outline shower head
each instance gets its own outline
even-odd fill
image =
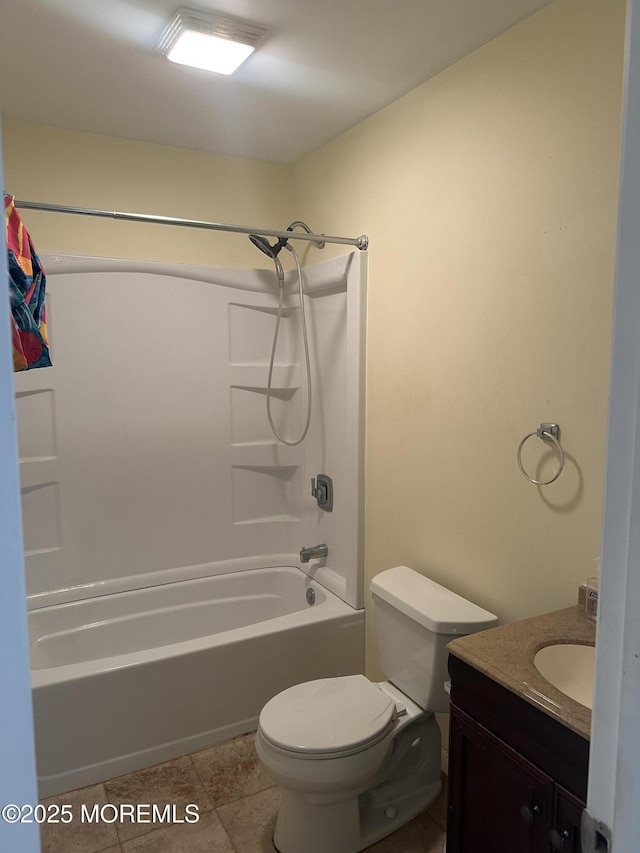
[[[280,238],[272,247],[265,238],[259,235],[250,234],[249,238],[253,245],[273,260],[275,265],[278,282],[280,287],[284,287],[284,271],[281,263],[277,256],[280,251],[287,243],[286,239]]]
[[[266,238],[260,235],[254,234],[249,234],[250,241],[261,251],[268,256],[275,260],[283,247],[293,251],[289,243],[288,238],[279,238],[276,243],[270,245]],[[310,227],[304,222],[300,220],[296,220],[289,225],[286,230],[292,232],[297,227],[301,228],[308,234],[312,234]],[[325,242],[318,238],[316,241],[317,248],[321,249],[325,247]]]
[[[271,246],[265,238],[259,235],[250,234],[249,238],[253,245],[254,245],[265,254],[275,260],[278,254],[281,250],[287,244],[287,240],[283,238],[279,238],[278,241]]]

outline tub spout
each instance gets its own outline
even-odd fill
[[[300,552],[300,562],[307,563],[311,559],[328,557],[328,548],[326,544],[321,544],[310,547],[303,547]]]

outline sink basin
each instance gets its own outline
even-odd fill
[[[534,656],[534,665],[543,677],[561,692],[588,708],[592,708],[595,661],[595,648],[590,646],[571,644],[555,644],[542,649]]]

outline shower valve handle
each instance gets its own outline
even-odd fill
[[[330,513],[333,508],[333,485],[330,477],[323,474],[318,474],[317,477],[311,479],[311,496],[317,500],[318,507]]]

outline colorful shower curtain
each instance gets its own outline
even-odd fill
[[[30,237],[20,218],[15,206],[13,197],[4,192],[5,216],[9,279],[9,293],[11,309],[14,371],[19,371],[41,367],[51,366],[48,345],[46,322],[45,295],[45,274]]]

